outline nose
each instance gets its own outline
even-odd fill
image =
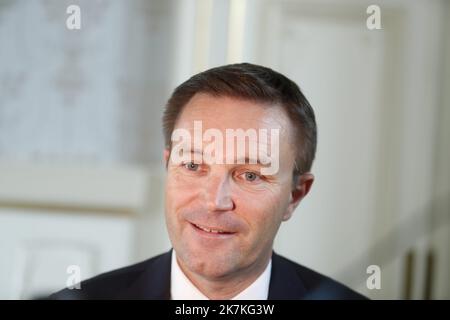
[[[209,177],[208,181],[205,185],[205,195],[207,207],[209,212],[226,211],[233,210],[235,205],[232,199],[231,186],[228,176],[225,172],[217,173]]]

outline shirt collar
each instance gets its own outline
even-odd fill
[[[171,266],[171,280],[170,284],[171,300],[208,300],[208,298],[201,292],[195,286],[187,277],[178,265],[175,250],[172,251]],[[271,259],[262,274],[248,287],[235,296],[230,300],[266,300],[268,296],[272,264],[272,260]]]

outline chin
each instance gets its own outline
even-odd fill
[[[195,253],[191,255],[185,256],[187,259],[183,261],[191,271],[201,275],[208,278],[219,278],[224,277],[228,275],[233,272],[236,268],[236,262],[233,256],[220,254],[218,257],[214,254],[201,254]]]
[[[200,265],[196,264],[192,266],[194,271],[198,274],[199,274],[206,278],[214,278],[214,279],[226,277],[228,275],[233,272],[234,268],[232,266],[219,264],[215,263],[208,263],[206,264]]]

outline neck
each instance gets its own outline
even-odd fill
[[[177,258],[177,262],[180,268],[186,276],[195,286],[200,291],[207,297],[212,300],[226,300],[231,299],[250,286],[264,271],[270,260],[272,252],[270,251],[264,258],[254,262],[253,264],[246,268],[229,275],[216,278],[212,278],[206,277],[194,272],[192,272]]]

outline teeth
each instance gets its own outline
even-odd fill
[[[203,227],[199,225],[195,224],[197,227],[207,232],[212,233],[225,233],[224,231],[215,229],[211,229],[204,227]]]

